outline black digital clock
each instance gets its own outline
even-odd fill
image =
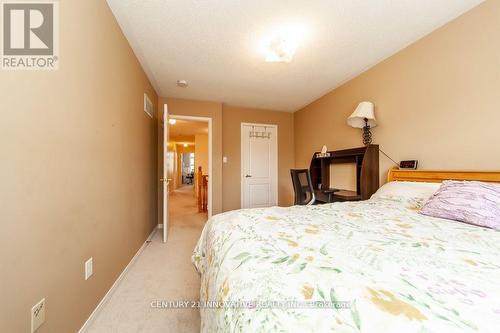
[[[418,160],[405,160],[400,162],[400,169],[411,169],[416,170],[418,165]]]

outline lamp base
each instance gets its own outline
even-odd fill
[[[370,126],[368,123],[368,119],[365,118],[365,125],[363,128],[363,135],[362,133],[363,140],[363,144],[366,146],[370,145],[372,142],[372,136],[370,128]]]

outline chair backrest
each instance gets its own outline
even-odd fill
[[[306,205],[314,203],[315,197],[311,179],[310,173],[308,169],[290,169],[295,195],[294,205]]]

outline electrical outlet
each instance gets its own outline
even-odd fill
[[[92,257],[86,261],[85,264],[85,280],[88,280],[93,274],[93,259]]]
[[[45,319],[45,298],[42,299],[42,300],[32,307],[31,312],[31,333],[33,333],[44,323]]]

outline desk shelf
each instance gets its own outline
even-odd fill
[[[331,155],[327,157],[316,157],[317,153],[314,154],[310,165],[310,170],[312,183],[319,201],[325,201],[327,197],[329,200],[325,202],[367,200],[379,189],[379,145],[369,145],[364,147],[333,151],[327,152]],[[340,190],[333,193],[329,192],[330,180],[330,164],[341,164],[343,163],[352,163],[356,164],[356,191],[352,191]]]

